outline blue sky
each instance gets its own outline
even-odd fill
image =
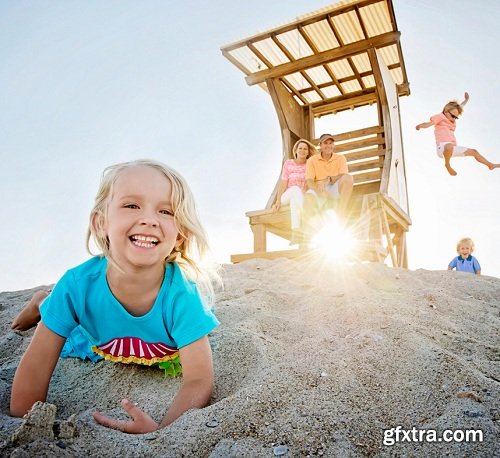
[[[178,169],[189,181],[197,197],[199,208],[219,262],[228,262],[230,253],[251,252],[252,238],[244,212],[263,208],[281,170],[281,142],[279,126],[269,95],[259,88],[246,86],[242,73],[220,54],[220,46],[294,19],[295,17],[330,4],[324,1],[180,1],[1,1],[0,6],[0,101],[0,190],[5,202],[0,235],[3,242],[0,290],[15,290],[55,282],[67,269],[87,259],[84,242],[88,216],[102,170],[111,163],[145,157],[156,158]],[[410,268],[444,269],[455,253],[456,239],[472,236],[484,274],[500,277],[500,254],[498,250],[500,171],[490,172],[469,158],[455,160],[458,177],[449,177],[434,151],[433,129],[417,132],[413,127],[439,111],[448,99],[461,98],[467,89],[472,97],[456,129],[459,144],[476,148],[494,162],[500,162],[496,136],[499,64],[498,57],[500,3],[494,0],[473,3],[460,0],[394,0],[394,4],[412,94],[400,100],[412,225],[408,239]],[[334,121],[323,128],[338,132]]]

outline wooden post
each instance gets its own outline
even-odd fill
[[[406,242],[406,233],[404,230],[400,230],[399,238],[397,246],[398,264],[398,266],[407,269],[408,267],[407,251]]]
[[[264,224],[256,224],[251,226],[254,237],[254,251],[255,253],[259,252],[263,252],[267,251],[267,244],[266,229]]]
[[[387,240],[388,247],[388,253],[390,256],[393,267],[397,267],[397,259],[395,254],[393,242],[391,236],[390,228],[388,222],[387,216],[385,211],[382,207],[381,209],[381,213],[384,232]]]

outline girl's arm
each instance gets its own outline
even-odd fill
[[[162,421],[158,424],[148,415],[128,400],[122,400],[122,406],[133,419],[126,421],[117,420],[104,416],[98,412],[94,413],[94,419],[102,425],[128,433],[144,433],[151,432],[169,425],[187,411],[193,408],[201,408],[207,405],[212,394],[214,381],[211,349],[207,337],[205,336],[179,350],[183,374],[183,383],[173,402]]]
[[[212,394],[214,383],[214,378],[211,348],[207,336],[205,336],[179,350],[183,374],[183,383],[172,404],[160,424],[160,428],[168,425],[174,421],[185,412],[191,409],[205,407],[208,403]]]
[[[21,417],[27,413],[36,401],[40,401],[44,402],[46,399],[50,380],[58,360],[60,352],[66,339],[53,332],[40,322],[25,353],[22,357],[14,377],[10,405],[10,413],[12,416]]]
[[[428,128],[434,125],[434,123],[430,121],[429,122],[425,122],[421,123],[416,126],[416,130],[420,130],[422,128]]]
[[[459,104],[463,107],[462,108],[467,104],[469,100],[469,96],[468,92],[465,92],[464,95],[464,100]]]
[[[286,189],[288,184],[288,180],[280,180],[280,183],[277,192],[276,200],[272,207],[274,211],[275,210],[279,210],[281,206],[281,197],[284,192]]]

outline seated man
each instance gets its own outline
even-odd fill
[[[320,210],[324,208],[331,208],[333,202],[338,196],[340,199],[338,210],[338,215],[345,218],[347,211],[347,207],[353,188],[353,178],[348,172],[348,168],[346,158],[342,155],[337,155],[334,151],[334,139],[332,135],[328,134],[324,134],[320,136],[319,144],[320,154],[313,155],[307,160],[306,169],[306,182],[308,189],[305,196],[305,205],[309,215],[311,209],[317,206]]]

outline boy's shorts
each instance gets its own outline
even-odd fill
[[[452,157],[463,157],[465,152],[470,148],[462,146],[454,146],[453,149]],[[442,142],[437,145],[436,149],[437,155],[441,158],[443,158],[443,154],[445,146],[450,142]]]

